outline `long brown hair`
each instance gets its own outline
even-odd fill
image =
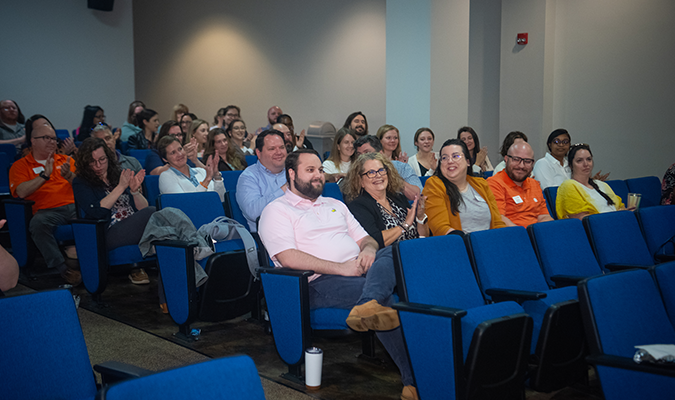
[[[243,170],[247,165],[244,154],[230,139],[230,135],[222,128],[214,128],[209,132],[205,146],[205,149],[202,158],[205,161],[211,156],[215,154],[215,140],[216,136],[221,134],[225,136],[228,141],[228,149],[226,155],[227,160],[235,170]]]
[[[102,147],[107,158],[107,178],[110,186],[115,187],[119,182],[121,171],[120,166],[118,162],[116,153],[111,150],[103,140],[95,137],[89,137],[83,141],[79,148],[75,158],[77,176],[83,179],[92,186],[105,187],[106,185],[92,169],[90,164],[94,161],[92,152]]]

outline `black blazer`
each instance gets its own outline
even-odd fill
[[[371,236],[377,241],[380,248],[385,248],[382,232],[386,228],[377,205],[377,201],[368,193],[364,190],[360,195],[347,205],[349,209],[356,219],[368,233]],[[409,209],[410,205],[406,197],[401,194],[388,194],[388,196],[395,204],[404,209]]]

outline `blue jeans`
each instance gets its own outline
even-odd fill
[[[325,308],[333,308],[350,309],[357,305],[364,304],[373,299],[384,306],[390,306],[393,302],[393,292],[396,284],[391,245],[377,251],[376,259],[365,276],[353,277],[334,275],[323,275],[309,283],[309,297],[310,309]],[[412,373],[400,327],[390,331],[376,332],[377,336],[400,370],[402,378],[403,385],[413,385]]]

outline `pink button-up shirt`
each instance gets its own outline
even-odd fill
[[[368,235],[348,209],[344,203],[332,198],[319,197],[313,202],[297,195],[288,189],[284,195],[267,205],[263,211],[259,223],[259,233],[264,244],[276,266],[281,267],[275,255],[289,249],[296,249],[321,259],[339,263],[354,259],[360,254],[360,246],[356,243]],[[309,280],[315,279],[321,275],[315,274]]]

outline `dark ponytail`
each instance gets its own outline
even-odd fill
[[[589,145],[584,143],[585,144],[575,144],[571,146],[568,155],[568,164],[572,170],[573,168],[573,162],[575,154],[580,150],[587,150],[592,157],[592,153]],[[608,206],[616,205],[615,203],[611,198],[611,197],[602,191],[592,178],[589,177],[588,184],[592,186],[607,202]]]
[[[453,215],[457,215],[459,212],[459,208],[463,201],[462,196],[457,186],[446,178],[443,175],[441,171],[441,158],[439,157],[438,163],[434,175],[441,179],[446,189],[446,193],[450,200],[450,207]],[[456,139],[450,139],[444,142],[439,152],[441,155],[443,148],[452,145],[456,145],[462,147],[462,151],[464,156],[467,161],[467,176],[472,176],[471,172],[472,170],[470,159],[470,154],[466,145],[462,140]]]

